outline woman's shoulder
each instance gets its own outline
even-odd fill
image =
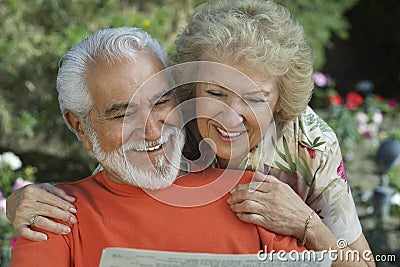
[[[337,142],[337,138],[335,133],[331,127],[310,107],[307,108],[297,119],[294,126],[297,130],[298,140],[307,146],[311,146],[315,148],[319,146],[325,145],[329,145]]]

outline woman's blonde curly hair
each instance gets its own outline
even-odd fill
[[[278,104],[279,110],[275,115],[277,122],[290,122],[305,111],[312,93],[313,85],[312,75],[313,56],[303,28],[290,14],[287,9],[273,1],[259,0],[215,0],[201,5],[195,10],[195,14],[191,17],[186,28],[178,37],[176,44],[176,51],[171,58],[173,64],[204,60],[215,61],[225,59],[235,64],[245,64],[251,66],[255,66],[267,74],[278,78],[280,93]],[[185,93],[193,95],[193,87]]]

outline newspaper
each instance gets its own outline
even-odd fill
[[[287,266],[331,266],[331,261],[329,257],[322,252],[308,251],[300,253],[293,253],[255,254],[218,254],[196,253],[170,252],[134,249],[122,248],[106,248],[103,251],[99,267],[148,267],[152,266],[163,267],[201,267],[205,266],[220,267],[242,267],[265,266],[274,266],[278,267]]]

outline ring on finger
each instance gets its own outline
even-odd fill
[[[31,227],[35,226],[36,220],[38,216],[36,213],[35,215],[33,215],[29,218],[29,222]]]

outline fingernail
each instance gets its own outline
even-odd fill
[[[70,233],[71,229],[68,227],[63,227],[62,230],[62,234],[66,234]]]
[[[65,197],[69,200],[68,201],[74,202],[76,199],[76,198],[71,196],[67,196]]]
[[[236,190],[235,186],[234,189],[233,187],[230,191],[231,194],[235,192]]]
[[[77,212],[76,208],[72,207],[69,209],[70,212],[75,213]]]
[[[75,222],[76,224],[77,220],[74,216],[71,216],[70,219],[70,223],[74,224]]]
[[[46,241],[47,240],[47,236],[43,234],[44,235],[40,235],[40,240],[42,241]]]
[[[231,204],[231,200],[232,201],[230,196],[227,200],[227,203],[230,204]]]

